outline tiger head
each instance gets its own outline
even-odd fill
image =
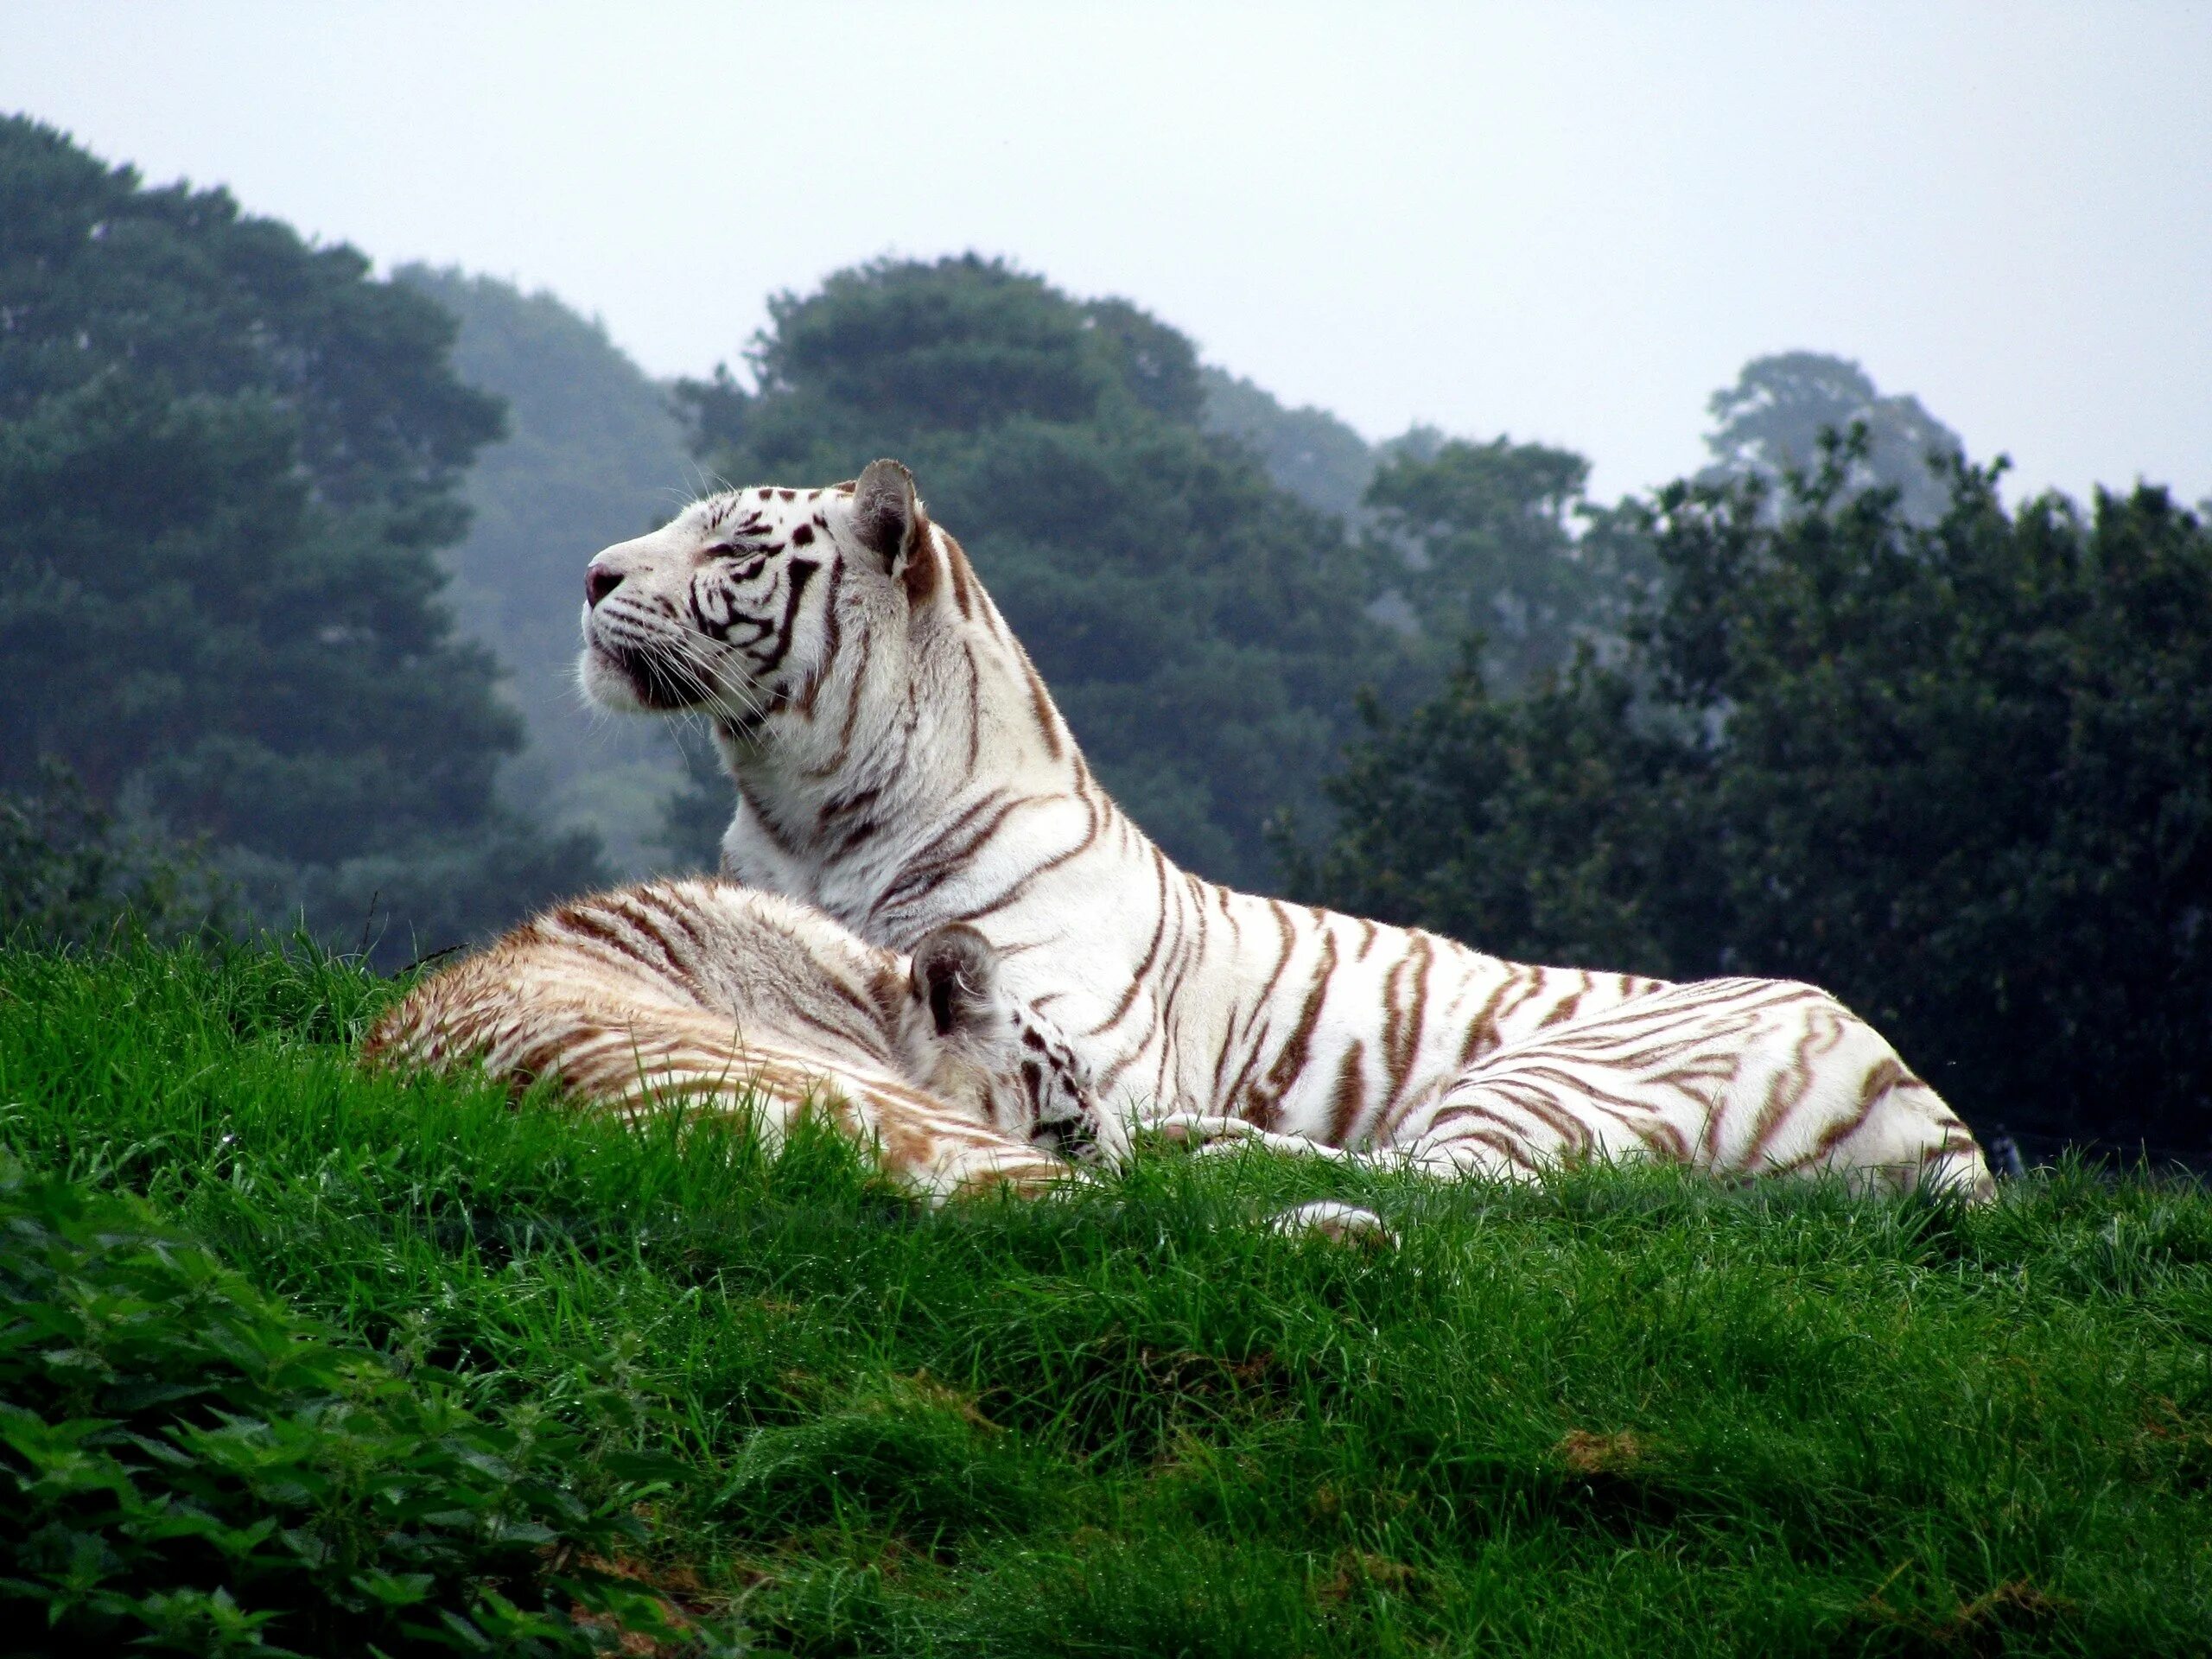
[[[758,740],[764,722],[788,709],[810,710],[814,692],[844,640],[856,658],[896,653],[906,619],[934,580],[938,562],[928,556],[930,527],[906,467],[878,460],[856,480],[820,489],[755,487],[707,497],[652,534],[605,549],[587,567],[581,680],[588,696],[603,707],[630,712],[702,712],[725,745]]]
[[[936,1095],[977,1113],[1003,1133],[1051,1146],[1063,1156],[1082,1161],[1098,1156],[1102,1116],[1091,1074],[1052,1020],[1001,985],[998,953],[978,930],[963,922],[938,926],[918,943],[911,958],[909,981],[918,1015],[913,1039],[915,1070]]]

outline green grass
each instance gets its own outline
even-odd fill
[[[0,1139],[36,1176],[136,1194],[300,1317],[448,1385],[475,1421],[498,1427],[524,1413],[564,1427],[569,1481],[583,1510],[619,1497],[645,1528],[615,1567],[759,1648],[810,1654],[1980,1653],[2181,1654],[2212,1650],[2212,1199],[2202,1189],[2068,1170],[2018,1184],[1983,1212],[1777,1185],[1733,1192],[1656,1172],[1589,1172],[1536,1190],[1447,1188],[1261,1155],[1205,1160],[1165,1150],[1089,1191],[1046,1201],[915,1208],[827,1137],[803,1135],[778,1157],[715,1122],[626,1128],[476,1086],[361,1077],[347,1046],[392,988],[341,963],[194,951],[0,957]],[[1370,1204],[1402,1234],[1396,1251],[1367,1252],[1268,1234],[1268,1214],[1315,1195]],[[665,1478],[642,1503],[626,1484],[647,1464]]]

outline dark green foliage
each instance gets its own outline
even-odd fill
[[[414,1368],[439,1367],[479,1423],[509,1426],[528,1402],[585,1502],[600,1507],[648,1469],[670,1484],[645,1505],[654,1536],[622,1569],[693,1614],[732,1611],[761,1646],[810,1654],[1413,1654],[2198,1653],[2212,1609],[2212,1199],[2200,1188],[2059,1171],[2018,1183],[1989,1211],[1857,1200],[1830,1188],[1722,1189],[1664,1172],[1587,1172],[1541,1188],[1451,1187],[1258,1156],[1203,1161],[1163,1150],[1091,1190],[1047,1201],[912,1208],[836,1142],[803,1135],[779,1157],[716,1122],[622,1128],[470,1085],[363,1077],[343,1046],[391,990],[338,963],[151,951],[92,958],[0,955],[0,1135],[45,1179],[148,1192],[258,1285]],[[1380,1208],[1405,1243],[1378,1255],[1271,1236],[1259,1223],[1289,1201],[1328,1193]]]
[[[757,391],[725,375],[683,388],[704,459],[730,481],[823,482],[854,475],[874,455],[894,455],[913,466],[935,518],[959,536],[1109,788],[1182,861],[1221,879],[1253,884],[1267,869],[1261,825],[1279,809],[1312,801],[1320,762],[1349,725],[1355,688],[1405,671],[1395,639],[1364,614],[1373,583],[1338,525],[1275,486],[1250,452],[1199,429],[1203,388],[1188,340],[1122,301],[1077,302],[1037,279],[972,257],[930,264],[884,263],[837,274],[810,296],[779,296],[752,355]]]
[[[67,758],[103,800],[137,783],[178,826],[305,861],[327,861],[362,845],[371,825],[397,836],[453,820],[485,798],[499,754],[513,742],[512,720],[493,703],[489,659],[442,642],[443,618],[428,604],[438,579],[426,555],[400,555],[354,520],[322,520],[293,467],[289,417],[257,392],[224,401],[188,397],[119,372],[55,396],[0,429],[0,564],[11,578],[0,597],[7,723],[24,739],[3,764],[13,782],[42,754]]]
[[[1777,486],[1789,472],[1809,473],[1821,464],[1822,434],[1867,428],[1867,447],[1850,460],[1849,482],[1855,490],[1880,486],[1897,492],[1904,518],[1919,525],[1941,518],[1949,501],[1945,465],[1965,454],[1960,437],[1909,395],[1882,396],[1858,363],[1823,353],[1799,351],[1760,357],[1747,363],[1734,386],[1713,393],[1707,408],[1718,424],[1705,442],[1714,460],[1699,481],[1728,483],[1757,478]]]
[[[461,531],[460,471],[499,426],[499,407],[450,373],[451,319],[411,292],[368,280],[367,261],[349,248],[311,248],[284,226],[244,217],[224,193],[143,188],[130,168],[110,169],[48,129],[11,117],[0,127],[0,786],[24,787],[48,757],[67,762],[103,807],[124,805],[185,836],[200,836],[281,913],[351,859],[404,856],[418,843],[480,833],[499,820],[491,791],[496,764],[520,741],[517,721],[496,702],[489,655],[452,639],[433,550]],[[538,849],[571,886],[595,873],[587,844]],[[505,918],[478,909],[470,927]]]
[[[0,1151],[0,1607],[17,1636],[35,1627],[57,1652],[143,1647],[195,1653],[592,1653],[599,1645],[571,1614],[590,1605],[658,1632],[669,1627],[646,1596],[549,1566],[636,1548],[645,1537],[620,1483],[588,1503],[569,1484],[583,1443],[575,1433],[528,1407],[491,1422],[469,1413],[433,1372],[404,1375],[275,1303],[130,1198],[26,1171]],[[588,1403],[620,1417],[626,1402],[613,1392]]]
[[[1712,901],[1717,853],[1696,813],[1707,768],[1664,715],[1638,706],[1629,679],[1584,653],[1563,677],[1541,676],[1517,699],[1494,696],[1478,659],[1464,662],[1438,696],[1397,720],[1370,705],[1372,736],[1350,747],[1329,787],[1341,810],[1335,832],[1318,851],[1284,836],[1278,842],[1290,892],[1360,915],[1421,925],[1500,954],[1662,976],[1710,957],[1718,921]]]
[[[674,733],[675,746],[684,772],[684,785],[667,797],[655,843],[665,867],[718,868],[721,837],[729,827],[733,811],[731,785],[711,741],[704,732],[680,724]]]
[[[394,281],[453,313],[461,325],[451,360],[463,379],[505,400],[508,435],[483,451],[467,477],[469,534],[444,556],[455,578],[447,594],[461,631],[491,648],[508,673],[505,690],[528,724],[529,747],[505,773],[503,788],[542,822],[592,827],[607,839],[610,861],[626,870],[645,868],[660,800],[680,782],[664,721],[614,721],[587,711],[575,684],[582,568],[602,546],[645,532],[679,507],[700,482],[666,396],[609,339],[604,328],[543,291],[530,295],[494,278],[415,265],[397,270]]]
[[[92,803],[74,775],[58,760],[47,760],[33,788],[18,792],[0,792],[0,938],[22,942],[83,942],[138,931],[160,938],[222,925],[230,893],[197,848],[175,848],[118,822],[115,815]]]
[[[1300,872],[1308,895],[1435,925],[1500,953],[1692,976],[1730,970],[1804,977],[1827,986],[1873,1021],[1979,1126],[2206,1155],[2212,1145],[2212,532],[2154,487],[2099,499],[2088,516],[2055,498],[2005,509],[1991,472],[1955,470],[1950,508],[1932,527],[1910,524],[1892,493],[1851,491],[1859,451],[1846,445],[1775,514],[1760,490],[1674,486],[1659,496],[1650,531],[1669,585],[1637,620],[1627,660],[1611,668],[1589,659],[1513,704],[1491,701],[1475,677],[1357,752],[1336,789],[1344,816],[1338,841]]]
[[[243,217],[226,191],[143,188],[134,168],[106,167],[52,129],[15,116],[0,124],[0,279],[9,321],[0,342],[0,421],[24,421],[53,399],[112,375],[118,369],[177,396],[277,405],[293,418],[286,435],[321,501],[378,511],[378,533],[404,547],[435,547],[463,527],[453,487],[477,450],[501,429],[499,403],[457,382],[445,361],[454,333],[451,319],[400,289],[368,280],[369,261],[350,246],[312,247],[280,222]]]

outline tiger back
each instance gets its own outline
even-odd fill
[[[473,1065],[518,1087],[552,1078],[562,1092],[629,1116],[677,1096],[753,1111],[765,1135],[779,1140],[801,1112],[819,1112],[855,1140],[876,1144],[886,1169],[935,1199],[964,1188],[1001,1183],[1028,1189],[1062,1179],[1094,1143],[1096,1103],[1088,1075],[1054,1027],[1002,988],[996,954],[976,930],[961,925],[932,931],[907,959],[867,944],[812,907],[714,879],[651,881],[561,904],[420,982],[376,1024],[363,1048],[368,1064],[449,1071]]]

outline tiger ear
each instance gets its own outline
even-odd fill
[[[913,478],[908,468],[895,460],[880,459],[868,463],[854,486],[851,524],[855,538],[882,561],[886,574],[896,574],[906,556],[912,553],[920,516]]]
[[[995,950],[978,930],[964,923],[951,923],[934,930],[918,943],[912,955],[910,978],[915,995],[928,1005],[937,1035],[942,1038],[988,1025],[995,1015],[1000,959]]]

